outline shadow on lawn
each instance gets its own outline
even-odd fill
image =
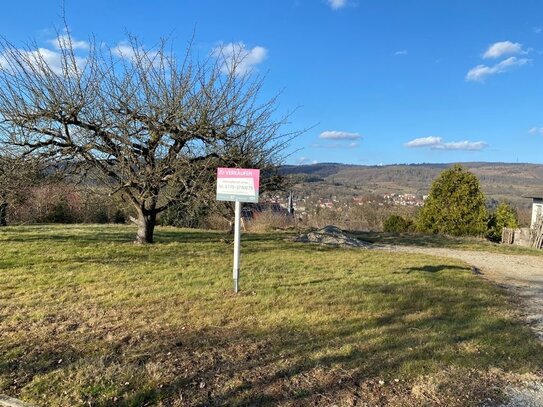
[[[543,365],[543,353],[528,330],[509,320],[486,315],[493,306],[492,299],[484,299],[447,289],[432,291],[408,282],[398,282],[387,286],[367,283],[354,286],[360,293],[359,303],[352,304],[354,309],[364,309],[364,296],[374,296],[386,302],[389,295],[403,293],[379,315],[363,318],[355,311],[348,317],[339,317],[325,324],[303,323],[293,326],[277,324],[266,329],[257,329],[246,323],[236,326],[211,327],[196,331],[185,330],[177,325],[154,325],[135,331],[126,328],[108,333],[110,338],[104,338],[104,329],[62,332],[54,325],[62,323],[65,327],[70,321],[51,321],[49,334],[30,337],[25,343],[12,345],[19,350],[15,360],[0,359],[0,376],[18,379],[20,384],[29,383],[35,375],[59,374],[63,386],[82,386],[86,404],[98,407],[149,405],[160,402],[167,406],[176,405],[205,406],[240,405],[274,406],[282,403],[300,405],[325,405],[342,400],[362,401],[358,392],[363,384],[376,378],[390,381],[413,369],[420,374],[433,374],[432,370],[452,366],[481,369],[495,367],[516,370]],[[377,386],[364,395],[364,401],[376,405],[386,405],[389,391],[410,393],[409,382],[392,389]],[[34,385],[29,394],[39,401],[43,392],[62,392],[52,379],[50,389]],[[120,366],[126,377],[131,377],[123,387],[124,376],[108,373],[111,366]],[[101,388],[117,390],[107,401],[100,397]],[[95,369],[92,376],[77,375],[83,365]],[[474,340],[479,350],[475,353],[462,350]],[[489,387],[480,395],[481,400],[492,395],[493,390]],[[455,388],[441,388],[442,392],[456,392]],[[523,346],[510,347],[511,339]],[[180,324],[186,310],[180,310]],[[15,349],[6,348],[6,355]],[[461,388],[464,395],[470,388]],[[61,379],[64,373],[69,380]]]
[[[401,376],[402,367],[413,365],[435,367],[435,360],[440,360],[443,366],[449,365],[484,369],[505,364],[498,356],[503,350],[505,338],[514,326],[499,320],[483,325],[474,324],[475,314],[463,320],[446,309],[432,310],[433,314],[406,325],[404,318],[410,316],[409,307],[402,309],[400,305],[384,317],[369,320],[357,319],[346,319],[327,327],[312,326],[302,332],[281,327],[268,331],[255,331],[205,330],[188,338],[172,332],[162,332],[155,337],[157,341],[171,335],[184,343],[183,349],[174,355],[191,355],[192,359],[186,360],[177,378],[151,393],[147,392],[148,402],[164,401],[169,405],[182,397],[188,405],[201,406],[244,405],[273,406],[288,402],[298,405],[328,405],[329,401],[340,402],[340,396],[355,400],[361,384],[375,378],[382,378],[388,381]],[[497,342],[492,346],[485,347],[479,356],[460,352],[462,344],[482,338]],[[363,400],[381,404],[390,396],[385,388],[375,388],[375,394],[365,394]],[[124,400],[127,406],[141,401],[142,394],[134,394]],[[493,389],[484,389],[481,399],[492,396]],[[516,361],[506,362],[514,369]],[[533,365],[543,361],[539,356]],[[444,388],[442,392],[458,390]],[[469,392],[469,388],[463,388],[461,392]],[[413,295],[425,295],[420,291]]]
[[[409,273],[416,272],[434,273],[446,270],[451,270],[466,271],[470,269],[467,267],[449,265],[445,264],[446,265],[429,265],[418,267],[410,267],[403,269],[403,272]]]

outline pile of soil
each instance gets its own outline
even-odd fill
[[[371,246],[371,243],[359,240],[352,236],[344,232],[336,226],[329,225],[322,228],[299,236],[293,239],[295,242],[310,243],[334,246],[339,247],[348,247],[367,248]]]

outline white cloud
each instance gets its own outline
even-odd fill
[[[125,41],[121,41],[123,42],[120,42],[114,47],[111,50],[113,54],[121,58],[129,59],[130,60],[134,60],[136,56],[136,53],[134,49],[131,44]]]
[[[432,149],[443,150],[452,150],[475,151],[479,151],[487,147],[487,143],[481,141],[471,142],[473,141],[468,141],[444,142],[442,138],[434,136],[429,136],[431,137],[417,138],[405,143],[405,147],[413,148],[428,147]]]
[[[413,140],[412,140],[405,144],[406,147],[414,148],[415,147],[432,147],[438,145],[442,143],[442,139],[439,137],[431,136],[429,137],[417,138]]]
[[[319,136],[319,138],[323,139],[334,140],[357,140],[361,138],[361,135],[358,133],[349,132],[341,131],[337,131],[333,130],[335,131],[326,131],[322,132]]]
[[[120,41],[115,47],[111,48],[112,54],[120,58],[126,59],[135,62],[139,55],[143,63],[149,63],[150,65],[154,65],[160,62],[154,59],[159,53],[158,51],[154,51],[145,49],[141,46],[137,45],[133,45],[129,42],[125,41]]]
[[[334,10],[337,10],[343,8],[347,5],[347,0],[326,0],[326,1],[330,7]]]
[[[223,64],[222,69],[223,73],[228,73],[233,72],[237,75],[244,75],[252,71],[255,67],[263,62],[266,58],[268,54],[268,50],[261,46],[256,46],[252,48],[249,48],[242,42],[222,44],[213,49],[211,54]]]
[[[36,50],[18,50],[16,51],[22,58],[25,63],[29,66],[39,67],[45,65],[57,75],[63,75],[67,68],[69,76],[75,73],[70,59],[67,67],[63,63],[63,58],[62,53],[45,48],[39,48]],[[9,69],[9,62],[12,58],[6,55],[0,55],[0,69]],[[82,69],[87,59],[75,56],[75,62],[78,69]]]
[[[44,48],[39,48],[35,51],[25,51],[26,56],[31,63],[33,62],[38,63],[41,61],[45,62],[55,73],[62,73],[62,56],[60,53]]]
[[[534,33],[539,34],[542,32],[543,32],[543,27],[539,26],[538,27],[534,27],[533,29]]]
[[[394,53],[395,56],[401,56],[408,55],[408,50],[399,50]]]
[[[510,57],[492,66],[479,65],[469,70],[467,74],[465,79],[468,81],[474,81],[483,82],[489,76],[510,71],[511,69],[525,65],[531,62],[532,60],[525,58]]]
[[[539,128],[538,127],[534,127],[529,130],[529,134],[536,136],[537,135],[543,135],[543,127]]]
[[[483,59],[492,59],[499,58],[506,55],[514,55],[523,53],[527,53],[522,49],[522,44],[518,43],[514,43],[510,41],[505,41],[501,42],[497,42],[489,46],[483,55]]]
[[[56,49],[40,47],[34,50],[26,49],[19,49],[15,50],[11,53],[0,54],[0,69],[9,69],[9,61],[15,58],[20,57],[27,66],[42,67],[45,65],[57,75],[62,75],[66,73],[69,75],[74,75],[75,71],[71,58],[66,59],[61,52],[62,49],[70,48],[74,50],[81,50],[86,51],[90,49],[90,44],[85,41],[79,41],[70,37],[68,33],[63,33],[52,39],[46,41]],[[86,58],[79,56],[73,56],[77,69],[83,69],[86,62]]]
[[[358,142],[353,142],[348,144],[348,148],[356,148],[360,146],[360,143]]]
[[[53,39],[46,41],[58,50],[63,49],[70,48],[70,43],[73,50],[87,50],[90,48],[90,44],[86,41],[76,40],[68,34],[62,34],[57,37]]]

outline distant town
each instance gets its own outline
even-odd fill
[[[289,212],[289,210],[298,215],[304,216],[309,214],[318,209],[327,209],[339,212],[345,211],[357,206],[371,205],[374,206],[393,206],[416,207],[422,207],[428,195],[419,196],[415,194],[403,193],[386,193],[384,194],[370,194],[361,196],[347,197],[341,197],[334,195],[329,198],[319,198],[309,195],[305,195],[301,196],[293,195],[291,199],[287,194],[275,195],[260,205],[262,210],[269,209],[275,212]]]

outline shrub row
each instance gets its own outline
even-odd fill
[[[73,185],[62,183],[56,183],[27,188],[19,200],[8,207],[8,217],[9,223],[21,224],[44,223],[125,223],[128,217],[127,212],[118,198],[111,197],[96,189],[85,187],[78,188]]]

